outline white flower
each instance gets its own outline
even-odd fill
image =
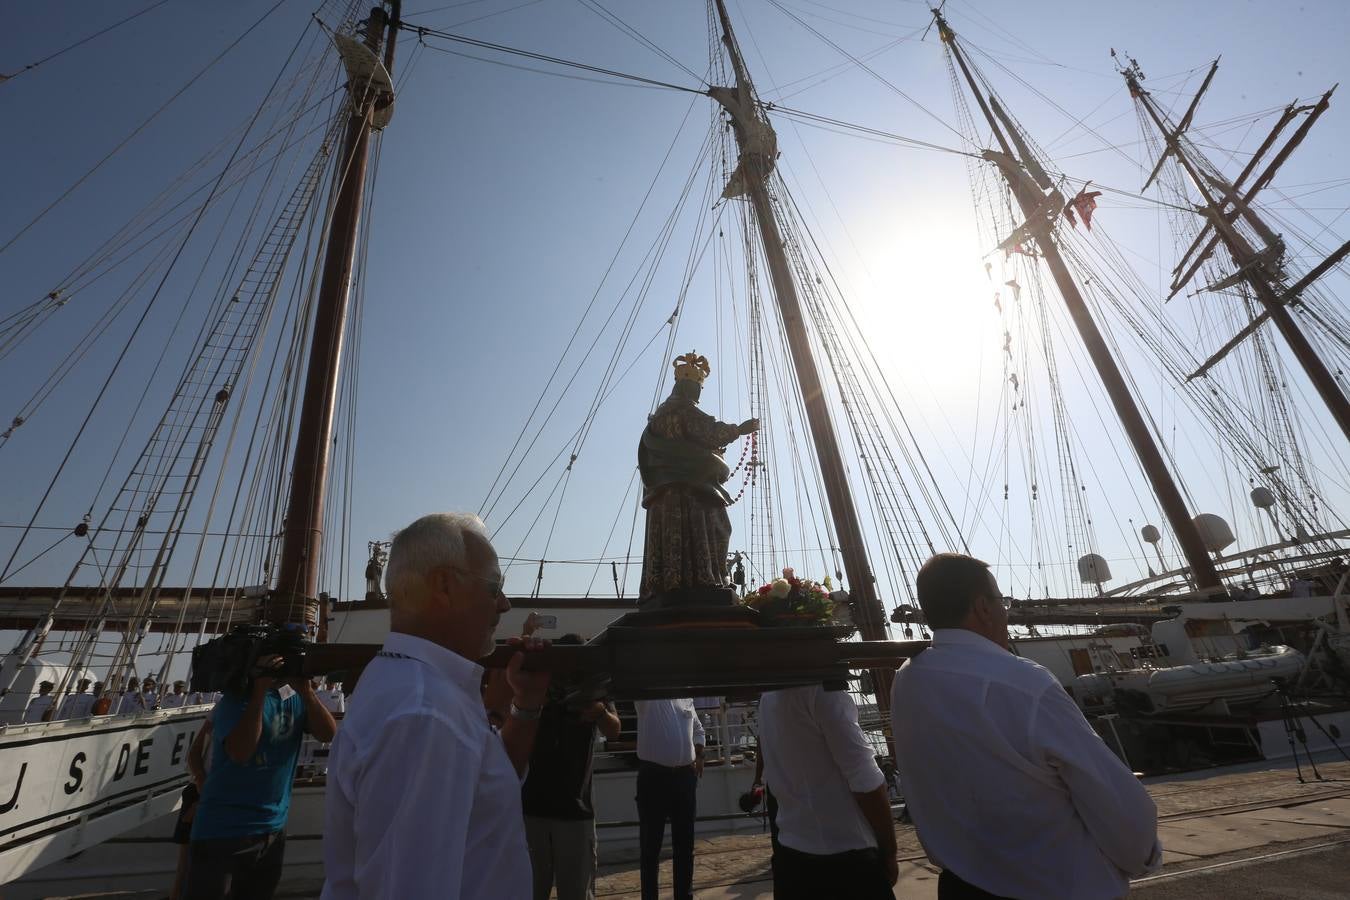
[[[773,581],[771,586],[770,595],[775,598],[780,599],[787,597],[791,591],[791,584],[785,579],[781,578]]]

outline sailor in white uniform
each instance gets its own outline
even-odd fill
[[[147,708],[140,687],[140,681],[133,677],[129,682],[120,699],[117,709],[117,714],[134,714],[142,712]]]
[[[31,700],[26,709],[23,719],[23,723],[42,722],[44,716],[53,705],[53,698],[50,694],[55,685],[49,681],[42,681],[39,686],[39,694]]]
[[[89,691],[90,679],[81,678],[77,683],[77,692],[68,695],[63,701],[58,712],[54,718],[58,719],[87,718],[91,713],[95,698]]]
[[[158,708],[159,696],[155,680],[152,676],[148,676],[143,679],[142,686],[142,696],[145,710],[152,710]]]
[[[160,702],[160,707],[163,709],[178,708],[184,706],[188,701],[188,695],[186,692],[186,682],[182,680],[178,680],[173,683],[173,691],[165,695]]]
[[[331,682],[318,692],[319,700],[332,714],[345,714],[345,695],[342,690],[342,684],[338,682]]]

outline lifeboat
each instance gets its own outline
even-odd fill
[[[1074,681],[1074,695],[1085,710],[1098,711],[1109,705],[1133,712],[1155,715],[1198,711],[1221,700],[1230,708],[1260,702],[1274,691],[1274,681],[1284,681],[1297,677],[1307,662],[1303,654],[1287,646],[1276,645],[1214,661],[1164,668],[1144,668],[1080,675]]]

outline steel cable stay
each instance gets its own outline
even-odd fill
[[[442,30],[412,24],[405,21],[399,24],[400,29],[417,34],[419,41],[433,38],[514,56],[518,56],[566,68],[571,68],[637,84],[683,92],[702,94],[700,89],[597,66],[457,34]]]
[[[712,143],[705,140],[683,185],[674,209],[665,218],[656,237],[645,253],[627,284],[622,290],[562,389],[549,414],[539,426],[506,480],[500,483],[495,497],[479,512],[486,518],[491,515],[544,432],[553,414],[560,406],[568,391],[585,367],[586,361],[593,353],[629,294],[638,285],[624,323],[635,322],[638,312],[645,306],[652,280],[668,249],[679,219],[691,194],[691,190]],[[593,414],[601,403],[593,397],[588,415],[569,443],[574,443],[584,434]],[[537,485],[537,480],[506,517],[494,524],[496,529],[502,528]],[[679,319],[678,310],[668,320],[669,325],[678,326]],[[632,327],[626,323],[623,331],[626,335]],[[614,369],[611,355],[610,373]],[[700,218],[706,213],[700,210]]]
[[[898,580],[892,574],[892,583],[901,583],[908,587],[911,575],[935,549],[910,496],[904,478],[899,474],[889,450],[878,438],[879,427],[828,315],[813,283],[813,279],[800,255],[800,246],[794,237],[788,237],[789,245],[817,332],[826,353],[858,459],[863,469],[863,477],[879,530],[889,543],[895,560],[908,560],[908,568]],[[915,544],[912,530],[916,525],[928,554]],[[902,508],[915,517],[915,526],[905,523]],[[783,225],[783,233],[791,235],[795,229],[790,225]],[[897,478],[888,477],[892,468],[897,472]],[[905,543],[906,551],[900,550],[900,542]],[[885,472],[878,466],[889,466]],[[889,564],[891,557],[882,556]]]
[[[128,499],[111,503],[109,513],[124,512],[122,527],[109,529],[114,541],[101,560],[98,548],[99,530],[95,530],[87,547],[61,594],[69,590],[88,556],[98,573],[104,614],[124,573],[147,578],[135,616],[148,621],[166,571],[167,561],[184,529],[186,513],[197,482],[203,476],[207,451],[222,420],[221,412],[231,399],[237,400],[236,425],[248,384],[240,386],[239,371],[248,358],[256,358],[257,343],[252,336],[265,329],[266,315],[278,288],[280,274],[317,178],[312,176],[298,185],[289,213],[281,212],[273,231],[291,238],[264,239],[259,245],[254,277],[241,276],[242,287],[227,305],[215,304],[218,323],[199,351],[196,368],[185,370],[174,399],[142,456],[146,463],[134,466],[121,494]],[[165,535],[153,562],[147,565],[136,548],[149,523],[149,512],[166,489],[179,499],[161,533]],[[129,623],[120,652],[135,657],[129,646],[134,629]],[[324,151],[311,169],[316,174],[327,165]],[[272,85],[275,89],[295,53],[294,48]],[[141,510],[134,528],[126,528],[133,511]],[[245,292],[258,300],[241,305]],[[100,640],[95,633],[86,643],[91,647]],[[247,135],[247,128],[236,147],[236,154]],[[97,620],[91,620],[86,626],[96,631]],[[176,491],[169,484],[181,481]],[[219,387],[213,399],[211,389]]]
[[[59,310],[68,307],[71,300],[180,228],[190,224],[200,212],[200,207],[190,209],[149,237],[143,236],[194,197],[217,186],[210,202],[218,202],[261,166],[269,164],[271,159],[257,159],[272,140],[294,129],[297,119],[317,110],[327,97],[294,114],[283,109],[281,117],[288,119],[255,146],[237,155],[231,168],[244,168],[243,173],[221,184],[218,178],[208,179],[170,206],[165,207],[176,191],[233,144],[250,123],[258,119],[258,111],[231,131],[151,200],[64,277],[40,300],[0,321],[0,360],[19,346]],[[287,91],[307,82],[312,86],[327,61],[321,60],[301,67],[286,90],[269,95],[262,107],[263,113],[276,104],[283,104]],[[139,240],[138,244],[127,249],[127,245]]]
[[[328,164],[328,154],[321,149],[273,225],[272,233],[260,243],[248,273],[241,276],[238,291],[220,313],[196,355],[196,361],[180,380],[179,387],[135,466],[109,510],[124,510],[123,533],[133,514],[137,515],[129,536],[116,538],[105,550],[111,560],[121,560],[117,569],[100,571],[100,579],[106,586],[107,597],[121,585],[134,557],[141,555],[140,542],[152,516],[164,516],[158,509],[160,499],[171,499],[163,537],[147,565],[143,561],[135,568],[144,570],[145,584],[119,650],[128,666],[137,652],[131,641],[147,626],[206,465],[206,459],[225,420],[225,408],[234,402],[236,426],[250,383],[240,383],[245,368],[257,353],[280,288],[280,281],[306,209]],[[68,591],[83,564],[81,560],[65,586]],[[96,527],[91,545],[98,545],[100,534]]]
[[[722,207],[711,203],[716,191],[714,178],[710,177],[705,182],[703,201],[693,228],[693,234],[707,234],[702,242],[694,241],[689,246],[679,290],[676,297],[675,327],[671,329],[671,341],[675,341],[675,336],[694,276],[712,243],[713,232],[719,225]],[[578,457],[582,446],[594,423],[601,394],[606,383],[610,382],[619,363],[622,351],[635,325],[638,309],[635,305],[620,335],[619,345],[612,354],[594,398],[585,418],[583,430],[572,452],[573,461]],[[641,290],[644,295],[649,292],[658,270],[653,266],[647,270]]]
[[[1280,408],[1281,403],[1277,398],[1273,405],[1274,414],[1283,414],[1277,411],[1279,406]],[[1268,366],[1268,378],[1266,378],[1266,381],[1273,381],[1273,377],[1269,375],[1269,371],[1273,371]],[[1284,431],[1288,433],[1288,428]]]
[[[868,390],[857,389],[868,417],[875,421],[875,414],[867,396],[879,399],[883,418],[893,442],[903,455],[916,487],[923,496],[930,515],[945,544],[966,547],[960,527],[937,487],[936,480],[905,412],[898,400],[874,350],[866,339],[862,328],[813,231],[802,224],[800,231],[807,239],[802,246],[814,255],[813,271],[823,272],[831,290],[825,289],[819,275],[807,276],[808,283],[818,282],[817,288],[808,288],[813,293],[817,293],[826,300],[820,311],[823,322],[838,321],[848,325],[842,330],[848,349],[840,354],[841,360],[860,359],[872,363],[860,367]],[[784,185],[784,193],[797,220],[805,223],[795,197]],[[917,505],[909,498],[908,504],[916,517],[920,515]],[[881,447],[889,458],[891,442],[882,442]],[[956,530],[955,536],[946,530],[949,522]],[[908,481],[901,480],[901,485],[908,491]]]
[[[10,426],[0,437],[0,447],[4,444],[20,425],[26,423],[69,375],[97,341],[110,327],[144,285],[153,277],[168,275],[163,270],[167,260],[174,255],[173,243],[166,243],[141,271],[131,284],[77,343],[26,403],[15,414]],[[192,223],[200,221],[210,203],[208,201],[178,221],[195,228]],[[203,265],[203,270],[220,242],[229,219],[228,214]],[[173,326],[174,334],[180,326],[190,305],[183,303]],[[166,341],[160,351],[160,364],[172,342]],[[129,430],[135,417],[134,413],[127,421]],[[145,386],[147,391],[154,379],[153,374]],[[271,99],[270,94],[261,108],[265,109]],[[109,463],[109,473],[116,457],[115,453]],[[278,157],[273,157],[272,164],[274,173]],[[245,140],[247,133],[241,133],[239,140]],[[295,119],[288,126],[295,128]],[[215,184],[221,185],[219,177]],[[219,197],[221,192],[217,191],[215,196]],[[157,373],[159,363],[154,367]],[[139,401],[136,410],[141,409]]]
[[[97,394],[37,505],[32,518],[33,523],[40,514],[101,402],[157,301],[162,294],[169,277],[205,213],[207,204],[203,204],[202,208],[178,244],[166,269],[162,274],[130,334],[112,365]],[[272,94],[303,40],[306,30],[296,42],[264,97],[264,101]],[[230,164],[242,149],[248,130],[246,129],[213,186],[212,195],[223,181]],[[26,536],[21,537],[0,573],[0,580],[5,577]],[[263,107],[260,103],[255,116],[260,114]]]
[[[600,557],[595,561],[594,570],[584,592],[584,596],[590,597],[604,562],[618,562],[607,558],[608,552],[619,524],[628,509],[629,499],[633,492],[633,487],[637,483],[638,471],[635,465],[627,486],[618,506],[617,512],[608,532],[600,553]],[[623,594],[620,581],[616,586],[616,595],[622,598]],[[636,502],[640,508],[641,497],[640,493]]]
[[[527,416],[493,480],[479,509],[479,514],[485,514],[494,495],[521,442],[528,431],[540,407],[546,398],[551,384],[556,380],[564,363],[602,291],[640,219],[641,215],[653,193],[683,131],[684,126],[697,101],[692,101],[685,115],[643,196],[618,245],[580,317],[544,386]],[[541,425],[541,429],[551,419],[567,390],[575,379],[580,370],[579,365],[564,387],[559,393],[559,397]],[[694,174],[700,166],[696,160],[684,190],[686,194]],[[631,288],[631,279],[624,292]],[[652,249],[648,248],[647,255],[652,254]],[[532,439],[530,447],[535,443]],[[530,451],[527,447],[525,455]]]
[[[1245,468],[1254,473],[1267,465],[1270,456],[1258,449],[1249,435],[1262,435],[1266,429],[1262,422],[1251,417],[1250,405],[1228,396],[1213,385],[1203,387],[1195,383],[1185,383],[1186,362],[1176,362],[1176,353],[1190,354],[1188,349],[1178,341],[1175,350],[1169,351],[1154,339],[1149,339],[1153,346],[1152,352],[1162,360],[1171,377],[1197,407],[1197,411],[1217,429],[1222,446],[1237,448],[1242,455]],[[1134,333],[1142,338],[1151,332],[1176,337],[1160,319],[1151,329],[1137,317],[1137,311],[1145,306],[1137,303],[1128,304],[1109,294],[1115,313],[1125,317]],[[1247,419],[1247,429],[1242,429],[1233,421],[1235,415]]]
[[[604,20],[623,33],[631,37],[640,44],[651,50],[705,86],[709,86],[705,79],[624,21],[597,0],[577,0],[581,5],[594,12]]]
[[[843,299],[844,295],[811,229],[802,228],[818,261],[814,265],[818,271],[823,269],[835,290],[822,292],[830,304],[843,308],[842,314],[837,308],[825,316],[826,321],[834,319],[851,323],[853,328],[844,332],[849,341],[850,349],[847,354],[836,354],[842,359],[871,357],[874,365],[862,367],[872,395],[885,396],[876,385],[878,378],[886,389],[892,404],[881,403],[895,444],[905,453],[911,471],[918,486],[925,496],[937,523],[944,532],[943,540],[949,544],[954,543],[950,535],[945,534],[944,516],[954,525],[955,521],[939,492],[931,490],[932,474],[913,433],[909,428],[901,409],[865,339],[859,340],[862,332],[848,304]],[[860,455],[865,452],[890,459],[890,442],[883,440],[871,442],[873,450],[864,451],[860,443]],[[906,496],[904,503],[917,514],[913,498],[909,494],[909,482],[902,475],[895,479]],[[928,545],[925,553],[914,548],[910,551],[914,567],[921,563],[934,549],[930,540],[925,539]],[[800,219],[802,214],[792,194],[787,193],[795,215]],[[905,434],[901,433],[892,416],[894,412],[905,425]],[[881,503],[898,509],[901,504],[896,498]],[[920,462],[916,464],[909,448],[911,442]],[[809,286],[817,277],[808,276],[804,279]],[[864,404],[864,410],[871,410],[870,404]],[[868,413],[874,423],[876,415]],[[818,292],[818,288],[811,288],[812,293]],[[903,578],[904,583],[908,584],[909,578]],[[894,459],[889,463],[894,469]]]
[[[1265,384],[1265,393],[1272,393],[1276,394],[1276,398],[1274,402],[1281,406],[1288,406],[1287,398],[1282,397],[1279,392],[1282,391],[1282,385],[1287,385],[1287,379],[1276,379],[1272,378],[1272,363],[1268,350],[1265,353],[1265,362],[1260,364],[1266,369]],[[1281,421],[1278,425],[1286,434],[1293,434],[1292,429],[1287,420],[1287,416],[1285,416],[1285,421]],[[1195,234],[1195,229],[1192,228],[1182,232],[1190,237],[1183,237],[1188,243]],[[1204,305],[1197,306],[1188,306],[1189,309],[1196,310],[1204,310]],[[1264,402],[1264,395],[1261,397],[1255,397],[1255,401],[1260,402]],[[1134,288],[1138,292],[1144,290],[1141,285]],[[1239,375],[1245,376],[1245,370],[1239,370]],[[1251,396],[1249,393],[1249,401],[1247,405],[1251,404]],[[1231,309],[1227,311],[1232,313],[1236,311]],[[1187,363],[1193,364],[1188,358]],[[1211,371],[1211,381],[1213,375]],[[1263,430],[1269,430],[1269,427]]]
[[[565,447],[541,473],[539,477],[507,516],[494,525],[499,532],[521,507],[532,492],[542,481],[551,467],[570,449],[570,455],[553,491],[563,487],[554,514],[554,528],[550,530],[550,540],[565,497],[565,488],[591,426],[604,402],[620,385],[623,375],[615,376],[620,356],[629,339],[644,297],[648,294],[660,257],[646,271],[641,291],[616,344],[616,348],[598,386],[590,407],[581,425]],[[693,273],[710,243],[711,233],[717,224],[715,219],[708,228],[709,240],[691,246],[681,290],[677,299],[676,312],[657,334],[663,331],[668,334],[666,357],[670,355],[669,347],[673,344],[679,326],[684,299]],[[553,495],[552,491],[540,508],[521,540],[515,555],[519,555],[530,534],[546,510]],[[654,340],[654,336],[627,367],[625,373],[641,360]],[[700,224],[712,205],[704,203],[700,215]],[[673,229],[664,232],[663,243],[668,245]],[[542,580],[543,568],[541,563],[536,593]],[[663,375],[665,369],[664,362],[657,370]],[[676,218],[672,217],[666,221],[673,226]],[[547,544],[541,556],[547,557]],[[686,192],[691,181],[686,185]]]
[[[25,65],[12,74],[6,75],[0,73],[0,83],[12,80],[31,71],[116,29],[164,5],[169,0],[157,0],[153,3],[115,22],[77,40],[32,62]]]
[[[769,0],[769,3],[848,60],[855,66],[869,75],[913,106],[962,140],[970,141],[968,137],[865,63],[841,47],[825,35],[785,7],[777,0]]]
[[[278,9],[282,6],[285,0],[277,0],[267,10],[203,67],[196,72],[190,79],[97,162],[34,217],[0,246],[1,255],[57,206],[73,193],[146,128],[209,71],[227,56]]]
[[[132,416],[128,417],[128,422],[126,432],[124,432],[120,442],[116,449],[109,458],[108,468],[104,473],[103,481],[94,493],[93,501],[90,504],[89,510],[86,514],[86,522],[90,518],[92,518],[93,511],[93,507],[96,506],[100,496],[103,492],[104,484],[107,484],[109,476],[111,475],[116,463],[117,457],[119,457],[121,448],[126,441],[128,436],[130,436],[131,429],[136,419],[136,414],[132,412]],[[130,516],[135,507],[134,503],[128,502],[126,507],[121,507],[125,514],[123,521],[123,528],[115,530],[117,531],[113,535],[113,540],[120,541],[121,536],[128,533],[128,529],[126,529],[127,522],[130,521]],[[136,406],[136,410],[139,412],[140,407],[146,398],[146,395],[150,389],[150,385],[154,382],[154,372],[158,372],[159,368],[163,361],[163,354],[161,354],[161,358],[155,365],[154,371],[147,383],[146,390],[144,390]],[[217,298],[216,306],[213,306],[212,313],[208,316],[207,321],[211,321],[213,317],[219,316],[219,311],[224,301],[224,294]],[[173,526],[166,526],[166,528],[162,529],[162,533],[166,535],[165,540],[170,540],[170,536],[172,541],[177,541],[177,529],[173,528]],[[177,428],[184,428],[184,424],[186,427],[186,432],[184,432],[184,440],[188,440],[190,436],[190,432],[193,428],[192,422],[188,421],[179,423]],[[151,493],[145,489],[147,488],[139,487],[131,488],[130,494],[133,499],[137,494],[147,493]],[[173,432],[170,431],[167,440],[170,444],[175,440]],[[197,397],[196,402],[200,403],[205,401],[204,393]],[[267,180],[269,183],[277,170],[275,167]],[[110,511],[115,511],[120,508],[116,506],[116,502],[113,502]],[[188,371],[185,370],[184,374],[181,375],[181,379],[188,379]],[[239,403],[243,403],[243,398],[240,397],[233,402]],[[196,285],[193,286],[193,291],[190,291],[189,296],[196,291]],[[202,335],[198,335],[198,344],[202,339]],[[189,576],[189,588],[192,581],[192,576]],[[225,287],[224,281],[220,291],[224,291]],[[209,393],[209,382],[206,390],[205,388],[205,393]],[[265,246],[267,240],[258,246],[260,247]],[[239,297],[236,293],[235,302],[238,302]],[[193,565],[193,573],[196,568],[196,562]],[[228,457],[228,447],[224,455]],[[244,229],[244,233],[248,233],[248,228]],[[94,537],[99,536],[99,533],[95,532]],[[239,241],[242,248],[243,239]],[[257,213],[257,205],[255,205],[255,213]],[[217,483],[217,491],[219,491],[219,483]],[[153,610],[153,603],[151,603],[151,610]],[[259,197],[261,197],[263,193],[259,193]],[[278,204],[282,201],[278,200]],[[200,277],[198,277],[198,281],[200,281]],[[177,328],[177,324],[175,324],[175,328]],[[239,409],[238,405],[235,409]],[[238,416],[238,412],[236,412],[236,416]],[[176,452],[174,456],[178,456]],[[212,501],[212,507],[214,502],[216,501]],[[200,548],[198,548],[198,552],[200,552]]]
[[[110,240],[58,283],[47,295],[8,317],[5,322],[17,320],[16,324],[6,325],[0,321],[0,360],[26,340],[59,310],[67,307],[74,297],[90,288],[148,249],[162,242],[196,217],[202,207],[192,207],[149,237],[143,236],[198,194],[210,189],[212,182],[208,180],[154,218],[139,226],[136,219],[121,229],[129,234],[123,241]],[[211,202],[217,203],[264,166],[271,165],[278,155],[298,145],[327,127],[327,116],[322,123],[313,127],[290,145],[281,148],[276,155],[258,159],[263,144],[247,153],[247,159],[252,165],[223,185]],[[292,126],[288,122],[277,131],[278,135]],[[139,239],[139,243],[126,249],[127,244]],[[151,206],[141,211],[149,217]],[[307,113],[318,108],[316,103]]]

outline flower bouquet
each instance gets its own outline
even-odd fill
[[[830,597],[831,581],[828,576],[821,582],[796,577],[792,568],[785,568],[781,577],[742,598],[745,605],[758,611],[766,625],[818,625],[827,624],[832,620],[833,602]]]

